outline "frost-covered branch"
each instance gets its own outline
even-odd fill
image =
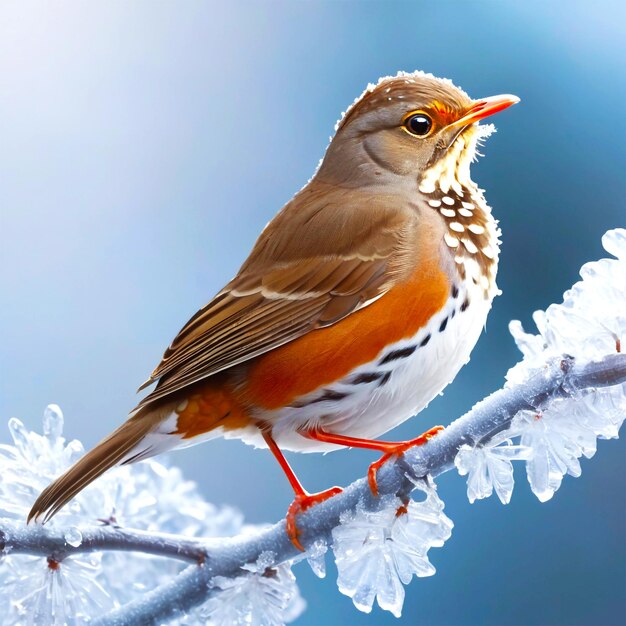
[[[0,522],[0,550],[9,550],[12,554],[43,555],[59,562],[70,556],[88,552],[108,550],[116,551],[139,552],[152,555],[177,559],[185,562],[202,563],[211,550],[212,539],[192,539],[179,535],[122,528],[109,523],[98,526],[84,527],[80,529],[72,527],[63,533],[38,525],[27,526],[3,518]]]
[[[112,471],[83,493],[45,528],[22,524],[35,493],[83,452],[77,441],[67,444],[61,435],[62,415],[56,406],[49,407],[44,417],[44,436],[26,430],[17,419],[9,423],[15,446],[0,445],[0,519],[0,581],[3,585],[0,608],[10,624],[33,623],[39,624],[96,623],[100,626],[175,623],[279,625],[296,618],[304,607],[290,566],[306,558],[316,574],[324,575],[324,554],[330,546],[337,565],[339,590],[352,598],[356,608],[368,612],[376,599],[380,607],[400,615],[406,585],[413,576],[431,576],[435,571],[427,556],[429,548],[442,546],[452,530],[432,478],[455,467],[466,479],[470,501],[496,494],[506,504],[514,491],[513,462],[523,461],[532,491],[542,502],[554,496],[565,474],[580,476],[580,457],[592,457],[599,439],[616,438],[626,415],[626,354],[620,353],[626,337],[626,229],[605,234],[604,247],[618,258],[588,264],[581,269],[582,280],[565,294],[564,302],[534,315],[539,334],[525,334],[517,322],[510,329],[525,358],[507,373],[507,385],[486,398],[425,445],[410,450],[394,463],[385,464],[378,474],[379,498],[372,497],[365,477],[297,518],[305,555],[297,551],[286,536],[284,521],[268,528],[243,527],[240,515],[230,508],[218,509],[202,500],[194,485],[183,480],[179,471],[152,461]],[[414,489],[421,493],[421,499],[410,499]],[[85,520],[100,520],[100,524],[85,525]]]
[[[111,525],[81,528],[81,542],[72,546],[66,534],[39,526],[27,527],[4,519],[0,524],[0,548],[14,553],[46,556],[60,562],[68,556],[96,550],[120,550],[137,551],[199,563],[188,568],[176,577],[97,621],[101,625],[157,624],[188,611],[221,589],[210,584],[215,577],[231,578],[240,575],[244,565],[257,562],[264,553],[272,555],[265,568],[273,567],[300,556],[286,536],[284,522],[260,532],[237,538],[214,540],[191,540],[187,537],[117,528]],[[514,417],[522,410],[540,411],[546,403],[585,389],[617,385],[626,381],[626,354],[613,354],[597,362],[578,364],[568,359],[555,360],[527,382],[499,390],[479,403],[465,415],[454,422],[426,445],[410,450],[399,463],[384,465],[379,474],[379,489],[382,496],[409,493],[416,486],[412,479],[428,475],[435,476],[454,468],[454,460],[460,447],[487,443],[493,436],[509,428]],[[372,497],[366,479],[362,478],[351,485],[343,493],[303,514],[299,520],[303,546],[308,547],[320,541],[330,541],[333,528],[337,527],[342,515],[363,503],[366,509],[376,509],[379,500]]]
[[[482,401],[425,445],[411,450],[404,456],[404,462],[385,465],[378,474],[380,495],[407,494],[416,486],[406,474],[422,477],[428,474],[435,476],[454,468],[454,457],[463,444],[474,445],[507,428],[517,413],[525,409],[538,410],[549,399],[592,387],[616,385],[626,381],[626,353],[607,356],[601,362],[578,365],[559,359],[526,383],[499,390]],[[202,567],[190,567],[178,576],[175,582],[156,589],[96,622],[100,626],[110,625],[123,626],[134,624],[156,624],[188,611],[217,591],[210,583],[215,576],[230,577],[237,576],[243,564],[256,562],[262,553],[271,552],[274,556],[272,566],[282,563],[300,555],[287,538],[283,521],[258,535],[224,542]],[[304,548],[309,547],[318,539],[329,540],[332,529],[338,525],[342,514],[356,508],[359,502],[365,502],[368,507],[375,508],[376,503],[372,497],[366,479],[362,478],[351,485],[341,494],[315,507],[301,516],[298,523]]]

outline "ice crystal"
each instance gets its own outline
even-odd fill
[[[532,316],[540,334],[536,335],[525,333],[519,321],[511,321],[510,330],[525,358],[507,373],[508,382],[524,382],[530,371],[543,367],[552,357],[560,357],[564,354],[589,361],[620,351],[626,342],[626,229],[615,229],[607,232],[602,239],[604,249],[615,257],[585,264],[580,271],[582,279],[564,294],[563,304],[551,304],[546,311],[538,311]]]
[[[51,559],[9,554],[0,562],[0,583],[4,591],[0,595],[0,608],[4,624],[83,624],[93,615],[113,606],[113,601],[96,578],[101,572],[101,555],[83,554],[68,558],[59,563]],[[28,431],[20,420],[13,418],[9,421],[9,429],[14,445],[0,444],[0,517],[9,518],[24,522],[30,506],[43,487],[80,457],[84,450],[79,441],[72,441],[67,444],[62,436],[63,414],[57,405],[49,405],[43,414],[43,435]],[[85,521],[85,515],[94,514],[107,499],[106,494],[98,494],[92,489],[63,510],[49,526],[64,528],[67,544],[81,543],[80,530],[74,524]]]
[[[116,486],[114,516],[117,524],[141,529],[204,537],[229,536],[240,532],[244,516],[234,508],[227,506],[219,508],[203,499],[193,481],[185,480],[179,468],[167,466],[153,458],[138,464],[117,468],[111,474],[112,479],[118,478]],[[132,484],[128,485],[128,478]]]
[[[72,526],[65,532],[64,536],[65,540],[70,546],[77,547],[81,545],[83,539],[82,534],[79,528]]]
[[[455,460],[459,473],[468,475],[468,496],[471,501],[490,496],[494,489],[503,503],[509,502],[514,483],[512,460],[524,459],[531,489],[542,502],[550,499],[559,487],[565,474],[580,476],[580,456],[590,457],[596,452],[596,438],[615,438],[626,414],[626,385],[580,391],[569,388],[567,379],[563,385],[569,396],[548,400],[540,409],[519,412],[508,430],[479,446],[462,446]],[[525,382],[556,358],[561,359],[566,355],[582,361],[591,361],[622,350],[626,337],[626,229],[614,229],[603,236],[603,247],[615,257],[585,264],[580,272],[582,279],[564,294],[564,303],[550,305],[546,311],[537,311],[533,316],[539,332],[535,335],[524,332],[519,321],[510,322],[510,330],[524,359],[507,373],[508,384]],[[511,440],[518,438],[519,442],[513,445]]]
[[[300,594],[289,564],[273,565],[274,557],[273,553],[263,553],[255,564],[244,566],[242,575],[235,578],[215,577],[212,582],[216,592],[203,606],[196,610],[198,618],[196,623],[220,625],[247,626],[278,626],[295,620],[304,610],[306,605]],[[195,615],[190,618],[195,619]]]
[[[405,506],[399,498],[389,497],[384,499],[379,510],[368,512],[360,502],[355,511],[342,514],[340,525],[332,530],[334,552],[338,571],[338,588],[344,594],[352,598],[354,605],[361,611],[370,612],[375,599],[381,608],[400,617],[405,594],[403,584],[408,584],[414,575],[420,577],[433,575],[436,571],[426,556],[430,547],[440,547],[450,537],[453,524],[443,512],[444,506],[432,486],[419,486],[426,495],[424,502],[409,501]]]
[[[578,478],[581,474],[580,457],[592,458],[596,451],[596,438],[615,438],[626,415],[626,385],[618,385],[611,388],[577,393],[572,396],[552,400],[542,411],[522,411],[514,418],[511,429],[520,435],[520,444],[533,450],[526,466],[528,479],[532,490],[541,502],[549,500],[560,486],[565,473]]]
[[[319,540],[314,542],[307,552],[307,561],[313,572],[318,578],[324,578],[326,575],[325,556],[328,549],[326,542],[322,540]]]
[[[9,429],[14,445],[0,444],[0,516],[23,520],[36,497],[47,484],[76,461],[85,452],[81,443],[75,440],[66,444],[62,436],[63,422],[63,415],[58,405],[49,405],[44,412],[43,425],[44,435],[28,431],[22,422],[14,417],[9,420]],[[51,527],[58,526],[65,527],[85,520],[85,516],[91,516],[99,509],[93,498],[94,490],[88,490],[61,511],[57,517],[50,523]],[[102,507],[102,496],[98,498]]]
[[[509,433],[505,432],[498,435],[485,444],[472,447],[466,444],[461,447],[455,459],[455,463],[460,475],[468,475],[467,484],[468,499],[472,504],[475,500],[490,497],[494,490],[503,504],[508,504],[511,498],[514,482],[512,461],[517,460],[529,459],[531,455],[531,449],[522,445],[514,445],[509,437]]]
[[[134,465],[117,468],[103,479],[110,481],[115,506],[106,517],[114,524],[141,530],[165,532],[192,537],[208,537],[231,536],[241,531],[242,515],[230,507],[219,508],[204,500],[193,482],[184,480],[181,472],[178,468],[166,466],[153,458]],[[169,581],[182,570],[184,564],[177,560],[136,553],[130,556],[125,552],[110,551],[103,554],[103,570],[107,576],[107,584],[121,603],[127,602],[146,590]],[[114,574],[122,568],[126,574],[122,577]]]
[[[58,562],[41,557],[7,554],[0,563],[0,584],[3,588],[0,603],[4,624],[83,624],[106,609],[134,598],[140,593],[172,579],[184,567],[180,561],[136,553],[111,551],[104,553],[77,554]],[[111,470],[81,493],[49,522],[47,527],[60,530],[69,546],[78,547],[82,542],[81,525],[105,522],[140,529],[207,537],[234,535],[242,529],[241,514],[229,507],[218,508],[203,499],[194,483],[184,480],[180,471],[153,460]],[[0,516],[24,523],[32,503],[43,488],[78,459],[85,452],[79,441],[66,442],[63,436],[63,414],[57,405],[51,405],[44,411],[43,435],[27,430],[20,420],[13,418],[8,423],[14,445],[0,445]]]
[[[326,574],[325,556],[328,550],[328,546],[325,540],[321,539],[317,539],[303,554],[291,560],[292,565],[300,562],[306,560],[313,573],[320,579],[325,578]]]
[[[2,623],[6,625],[13,624],[20,626],[75,626],[88,623],[92,617],[113,608],[114,602],[110,595],[104,590],[97,579],[97,575],[101,570],[100,555],[93,553],[76,557],[69,557],[60,562],[41,557],[25,556],[15,556],[5,557],[1,565],[0,576],[2,583],[2,592],[0,596],[0,610],[3,616]]]

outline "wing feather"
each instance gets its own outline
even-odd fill
[[[266,228],[239,274],[183,327],[166,351],[159,365],[140,389],[158,381],[156,388],[139,404],[137,409],[168,396],[207,377],[245,362],[314,330],[336,322],[381,296],[410,270],[413,261],[409,242],[415,215],[387,209],[366,213],[355,211],[342,214],[342,231],[353,232],[355,243],[352,250],[346,250],[345,240],[334,244],[327,237],[320,241],[320,220],[324,212],[334,210],[328,201],[321,210],[314,206],[316,220],[307,220],[307,207],[293,217],[302,244],[294,249],[294,242],[277,242],[270,239],[276,229]],[[274,219],[279,227],[290,204]],[[341,253],[331,254],[333,248],[341,249]],[[331,239],[338,233],[328,230]],[[307,233],[312,223],[316,229]]]

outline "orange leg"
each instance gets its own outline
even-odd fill
[[[410,448],[424,444],[442,430],[444,426],[435,426],[416,438],[411,440],[400,442],[391,442],[363,439],[329,433],[321,429],[306,431],[303,435],[311,439],[327,443],[335,444],[352,447],[376,450],[383,452],[382,457],[377,461],[371,464],[368,471],[368,480],[371,491],[376,497],[378,494],[377,473],[381,466],[391,458],[400,456]]]
[[[309,494],[303,487],[280,449],[269,433],[264,432],[263,436],[271,451],[279,463],[285,474],[295,493],[295,497],[288,510],[286,518],[286,523],[287,533],[294,546],[302,551],[305,551],[298,538],[299,532],[296,523],[296,518],[297,514],[305,511],[312,506],[342,492],[341,487],[333,487],[320,493]]]

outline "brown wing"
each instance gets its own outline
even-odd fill
[[[353,206],[355,193],[347,207],[345,197],[332,200],[332,194],[323,193],[324,204],[321,208],[312,194],[302,202],[307,188],[280,212],[262,234],[253,251],[237,276],[184,326],[165,353],[161,362],[141,388],[159,379],[158,387],[140,403],[140,407],[178,391],[213,374],[244,362],[314,330],[336,322],[380,296],[411,270],[415,251],[410,244],[414,235],[415,213],[397,209],[387,203]]]

